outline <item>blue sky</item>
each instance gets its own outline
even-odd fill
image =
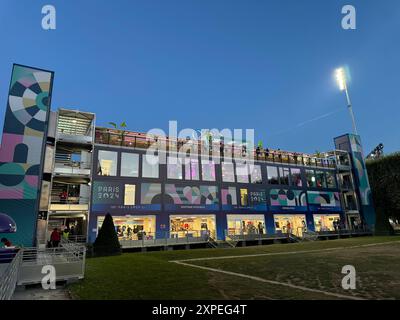
[[[351,131],[351,122],[346,108],[344,95],[336,87],[333,76],[334,68],[346,64],[350,68],[352,80],[349,87],[359,132],[363,141],[366,154],[381,141],[385,146],[385,153],[400,150],[400,98],[399,94],[400,54],[400,0],[346,0],[239,0],[113,0],[69,1],[0,0],[0,126],[2,127],[12,63],[31,65],[55,71],[52,110],[63,107],[95,112],[97,116],[97,125],[105,125],[110,121],[119,122],[126,121],[130,130],[147,131],[152,128],[168,129],[168,120],[177,120],[179,128],[255,128],[256,140],[262,140],[267,147],[309,152],[333,149],[333,137]],[[57,11],[57,31],[44,31],[41,27],[41,7],[46,4],[53,4]],[[355,6],[357,13],[357,30],[342,30],[341,25],[341,7],[349,3]]]

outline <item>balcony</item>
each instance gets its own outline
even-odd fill
[[[50,207],[50,211],[88,211],[89,209],[89,198],[76,196],[78,197],[76,197],[70,196],[66,198],[65,199],[60,196],[56,196],[52,195]]]
[[[58,143],[62,143],[84,145],[93,145],[94,120],[95,116],[91,113],[77,111],[71,110],[61,109],[58,111],[57,128],[56,138]]]
[[[91,163],[89,162],[71,161],[63,162],[65,161],[60,162],[56,161],[55,163],[54,170],[54,175],[59,176],[81,176],[90,177],[91,169]]]

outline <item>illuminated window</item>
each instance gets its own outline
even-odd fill
[[[188,180],[199,180],[199,163],[197,159],[190,158],[186,158],[185,161],[185,179]]]
[[[241,206],[248,206],[248,190],[246,189],[240,189],[240,202]]]
[[[284,167],[280,167],[279,169],[280,183],[282,185],[289,185],[289,179],[290,175],[289,172],[289,168]]]
[[[302,185],[301,170],[298,168],[292,168],[290,169],[291,173],[291,184],[294,186],[298,187],[302,187]]]
[[[325,188],[327,187],[325,173],[324,171],[316,171],[316,183],[317,187],[321,188]]]
[[[316,185],[316,180],[314,172],[314,170],[306,170],[306,177],[307,183],[307,187],[315,187]]]
[[[259,165],[249,165],[250,176],[251,178],[251,183],[255,183],[260,184],[262,183],[262,177],[261,166]]]
[[[179,179],[179,180],[183,179],[182,169],[182,165],[180,161],[181,160],[176,157],[168,157],[167,162],[167,178],[170,179]]]
[[[249,183],[249,179],[248,166],[247,164],[242,164],[236,163],[236,172],[237,182],[240,183]]]
[[[142,177],[147,178],[158,178],[159,176],[159,161],[158,156],[150,155],[143,155],[142,158]]]
[[[124,197],[124,205],[135,205],[135,194],[136,186],[134,185],[129,184],[125,184]]]
[[[98,155],[98,172],[97,170],[98,175],[107,176],[116,176],[117,174],[117,152],[107,151],[103,150],[99,150]]]
[[[331,172],[326,172],[326,176],[327,186],[329,188],[336,188],[336,182],[334,174]]]
[[[202,180],[207,181],[215,181],[216,177],[215,176],[215,165],[213,161],[205,160],[203,158],[202,163]]]
[[[222,172],[222,178],[223,182],[235,182],[234,165],[233,163],[228,162],[224,162],[221,164]]]
[[[138,154],[130,153],[123,153],[125,152],[121,153],[121,176],[128,177],[138,177],[139,175],[139,156]]]
[[[278,171],[277,167],[269,166],[267,168],[268,179],[268,183],[271,184],[277,184],[279,183],[278,178]]]

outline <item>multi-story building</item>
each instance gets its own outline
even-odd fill
[[[14,107],[14,95],[24,96],[24,90],[15,91],[11,86],[1,150],[0,177],[0,210],[15,220],[18,232],[10,236],[14,242],[26,245],[45,244],[54,228],[68,228],[74,237],[93,242],[107,213],[112,214],[118,236],[123,246],[170,244],[184,239],[188,242],[204,238],[218,240],[239,237],[273,238],[289,234],[300,237],[305,233],[336,233],[340,229],[374,228],[374,213],[371,204],[369,188],[359,137],[349,134],[335,138],[335,150],[317,155],[249,147],[245,142],[238,143],[210,137],[201,140],[181,139],[96,127],[94,113],[63,109],[53,112],[49,110],[50,99],[43,101],[48,114],[42,116],[42,137],[35,142],[38,149],[36,179],[29,178],[28,184],[35,182],[36,190],[24,204],[30,208],[26,215],[20,208],[24,200],[10,191],[19,185],[10,183],[9,174],[4,170],[12,163],[20,163],[27,158],[16,156],[24,148],[25,138],[13,138],[8,134],[14,123],[22,123],[19,129],[22,135],[32,134],[27,123],[18,113],[18,107]],[[23,70],[21,83],[27,88],[31,88],[24,79],[34,74],[41,79],[46,71],[15,65]],[[52,76],[44,86],[51,93]]]

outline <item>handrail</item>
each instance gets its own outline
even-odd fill
[[[11,261],[8,265],[4,272],[0,274],[1,278],[0,285],[0,300],[10,300],[15,290],[17,284],[18,278],[18,274],[21,261],[22,254],[21,249],[15,253],[15,251]],[[1,251],[0,252],[0,261],[6,259],[4,255],[10,255],[10,253],[5,253]],[[10,257],[6,258],[9,259]]]

